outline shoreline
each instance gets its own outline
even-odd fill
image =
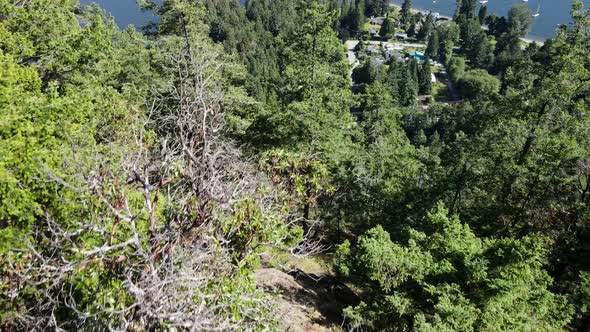
[[[532,36],[529,36],[521,38],[521,42],[522,41],[528,44],[529,44],[534,42],[541,46],[544,45],[545,41],[550,38],[545,38]],[[427,10],[412,7],[411,10],[412,13],[418,13],[427,14],[432,12],[433,13],[438,13]],[[393,8],[401,9],[401,7],[403,6],[392,3],[388,4]],[[454,17],[450,16],[443,15],[439,13],[439,17],[446,18],[452,21]]]
[[[454,18],[451,16],[443,15],[437,12],[433,12],[428,10],[421,9],[413,7],[411,9],[412,14],[413,13],[421,13],[426,15],[431,12],[434,13],[438,13],[439,15],[439,17],[445,18],[449,20],[451,20]],[[395,3],[389,3],[390,6],[401,10],[402,5],[393,4]]]

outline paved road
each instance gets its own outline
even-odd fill
[[[414,48],[426,48],[427,46],[428,45],[417,43],[411,43],[397,42],[375,41],[366,41],[365,43],[371,44],[374,45],[381,45],[385,46],[390,45],[394,48],[405,48],[409,47]],[[359,42],[358,40],[349,40],[344,43],[349,51],[354,50],[354,49]]]
[[[353,51],[356,46],[358,45],[359,41],[357,40],[347,40],[345,43],[347,50],[352,51]]]
[[[356,40],[349,40],[345,42],[345,44],[347,48],[347,52],[346,52],[350,67],[350,72],[349,74],[351,87],[354,83],[352,79],[352,74],[355,68],[360,65],[360,61],[358,59],[354,50],[357,45],[360,42]]]

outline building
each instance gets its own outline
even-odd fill
[[[373,55],[380,55],[382,52],[381,48],[379,46],[372,44],[368,46],[367,46],[366,50],[368,54]]]
[[[370,23],[370,24],[374,25],[377,25],[382,26],[385,20],[385,18],[383,17],[374,17],[376,18],[371,18]]]
[[[372,57],[370,60],[374,65],[379,66],[384,64],[385,60],[382,58],[376,58]]]
[[[385,42],[384,47],[387,51],[403,51],[404,48],[403,45],[387,43],[386,44]]]
[[[388,60],[394,58],[399,62],[404,62],[404,58],[402,54],[398,52],[391,50],[387,50],[385,54],[385,59]]]
[[[425,56],[423,52],[418,51],[414,51],[409,54],[409,57],[419,62],[421,62],[425,60]]]
[[[401,40],[405,40],[409,37],[408,36],[406,33],[402,33],[396,32],[394,36],[395,36],[396,39]]]

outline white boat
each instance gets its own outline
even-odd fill
[[[484,5],[488,3],[488,0],[480,0],[479,3],[479,4]]]
[[[533,14],[532,17],[536,17],[540,16],[540,5],[539,5],[536,13]]]

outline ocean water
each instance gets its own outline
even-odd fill
[[[153,13],[142,11],[138,6],[135,0],[80,0],[81,5],[89,5],[95,3],[102,7],[106,12],[114,17],[116,22],[119,27],[124,28],[129,25],[133,25],[139,28],[151,22],[156,22],[158,19]],[[155,2],[161,2],[160,0]]]
[[[520,3],[525,3],[531,10],[534,14],[538,10],[540,15],[534,18],[530,33],[528,37],[537,40],[544,40],[555,36],[555,30],[558,24],[567,24],[571,22],[570,11],[573,0],[530,0],[526,3],[521,0],[488,0],[487,6],[488,8],[488,13],[494,13],[499,16],[507,15],[509,9],[513,6]],[[412,6],[416,9],[438,12],[442,15],[452,16],[456,8],[456,0],[412,0]],[[401,5],[404,0],[392,0],[391,2],[397,5]],[[588,8],[588,2],[587,0],[584,7]]]
[[[566,24],[571,21],[570,14],[571,5],[574,0],[529,0],[526,4],[530,7],[532,12],[539,11],[540,15],[534,19],[529,38],[539,40],[544,40],[554,36],[557,25],[562,24]],[[130,24],[140,27],[150,22],[157,21],[157,17],[148,12],[142,12],[138,7],[135,0],[80,0],[81,4],[86,5],[92,3],[97,3],[109,13],[113,15],[118,25],[123,28]],[[437,12],[443,15],[452,16],[456,7],[456,0],[412,0],[412,4],[415,9]],[[498,15],[506,15],[509,9],[514,5],[520,3],[525,3],[521,0],[488,0],[488,13],[494,13]],[[401,5],[404,0],[391,0],[393,4]],[[246,0],[239,0],[243,4]]]

